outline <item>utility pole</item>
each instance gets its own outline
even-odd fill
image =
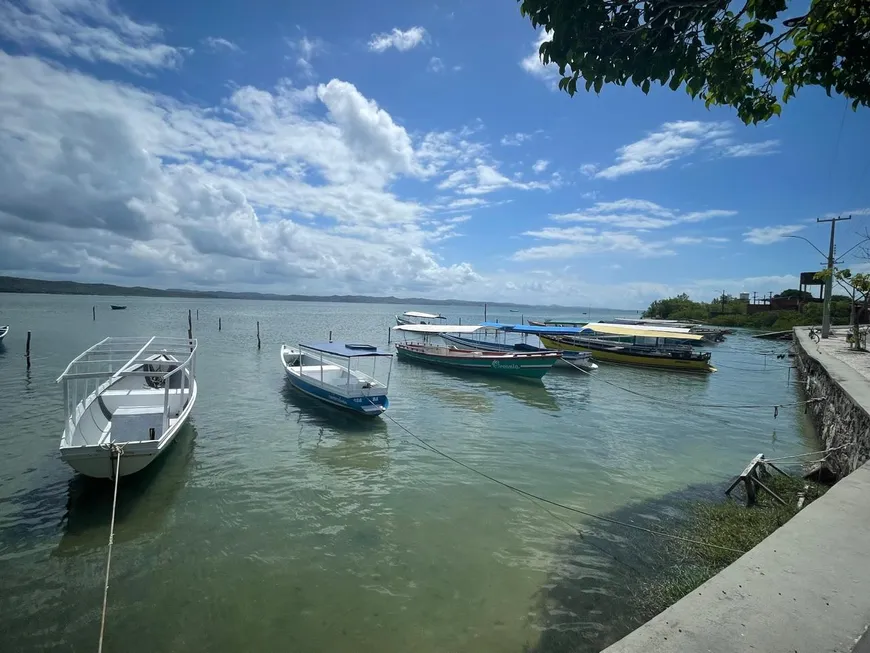
[[[846,220],[850,220],[852,216],[844,217],[837,216],[837,217],[826,219],[817,218],[817,223],[831,222],[831,229],[827,267],[828,273],[825,284],[825,292],[823,308],[823,317],[821,338],[828,338],[830,333],[830,310],[832,294],[833,273],[833,269],[835,261],[835,226],[838,221]]]

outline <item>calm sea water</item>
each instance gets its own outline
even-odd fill
[[[111,507],[111,485],[79,478],[59,460],[57,451],[63,418],[61,389],[54,382],[70,359],[104,336],[186,335],[187,308],[200,311],[193,328],[200,342],[197,370],[200,393],[191,422],[169,452],[142,474],[121,480],[106,638],[106,651],[413,651],[502,652],[538,648],[553,621],[542,596],[558,578],[590,578],[603,604],[622,581],[592,557],[566,554],[565,539],[590,520],[565,512],[554,517],[533,503],[427,451],[388,418],[362,422],[301,398],[286,386],[278,356],[279,344],[333,337],[385,345],[394,314],[414,306],[131,298],[0,295],[0,322],[12,325],[0,358],[0,651],[96,650]],[[754,454],[792,455],[816,446],[801,409],[764,410],[687,408],[683,403],[758,404],[790,403],[801,399],[784,360],[762,353],[784,352],[786,347],[737,335],[712,350],[719,373],[702,377],[601,365],[595,377],[554,370],[538,385],[462,375],[394,362],[388,415],[443,451],[521,488],[598,513],[610,513],[700,483],[718,482],[739,472]],[[608,632],[612,611],[593,609],[560,621],[580,631]],[[468,307],[438,307],[452,321],[477,322],[483,317]],[[664,399],[653,403],[601,382],[605,379]],[[26,330],[33,331],[33,367],[27,373],[23,356]],[[489,310],[489,318],[518,322],[519,314]],[[263,348],[256,351],[256,320],[260,321]],[[109,303],[128,304],[127,311],[109,311]]]

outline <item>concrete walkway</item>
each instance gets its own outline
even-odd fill
[[[870,467],[870,462],[844,479],[753,549],[692,593],[606,650],[607,653],[714,653],[756,651],[767,653],[847,653],[853,650],[870,622]]]

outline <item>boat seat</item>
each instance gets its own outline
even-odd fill
[[[113,415],[110,437],[112,442],[116,443],[133,442],[152,440],[159,440],[163,433],[163,411],[162,406],[137,406],[133,407],[119,407]]]
[[[343,368],[337,365],[323,364],[325,365],[306,365],[299,368],[301,374],[303,374],[311,376],[320,374],[321,369],[324,373],[334,371],[341,371]],[[292,367],[298,367],[297,365]]]

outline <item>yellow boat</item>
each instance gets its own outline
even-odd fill
[[[711,353],[693,351],[689,345],[668,345],[667,342],[676,340],[683,341],[702,340],[703,336],[689,333],[685,329],[656,328],[598,323],[591,323],[581,329],[577,335],[567,336],[538,336],[545,348],[558,350],[589,351],[596,361],[691,372],[715,372],[716,368],[710,364]],[[632,342],[620,342],[606,337],[632,337]],[[654,340],[654,344],[638,344],[638,338]]]

